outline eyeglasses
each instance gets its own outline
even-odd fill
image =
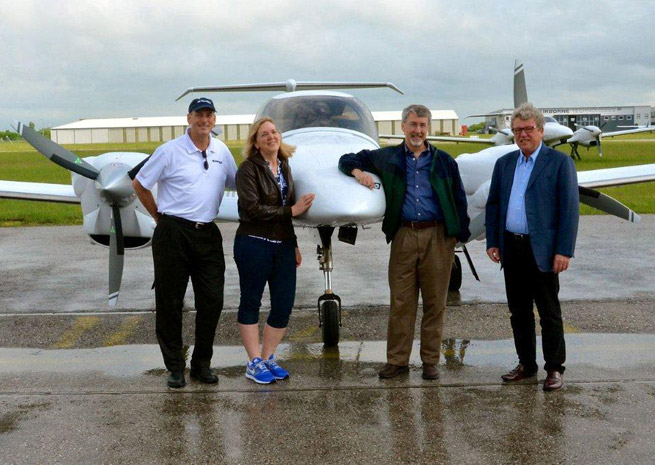
[[[209,166],[207,159],[207,156],[206,151],[203,150],[202,152],[202,156],[204,160],[203,165],[205,170],[208,170]]]
[[[534,126],[527,126],[529,127],[517,128],[512,128],[512,132],[516,135],[521,134],[519,133],[524,132],[526,134],[530,134],[537,128]]]

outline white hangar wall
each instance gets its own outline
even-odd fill
[[[58,144],[130,143],[143,142],[164,142],[178,137],[183,134],[187,127],[186,116],[174,117],[146,117],[124,118],[84,119],[71,123],[51,128],[51,139]],[[220,139],[227,141],[237,141],[246,139],[255,115],[251,114],[244,115],[218,115],[216,127]],[[457,114],[451,110],[431,110],[433,117],[431,124],[431,134],[459,135],[459,131]],[[372,112],[379,134],[402,134],[401,125],[401,111]]]

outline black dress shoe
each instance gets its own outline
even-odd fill
[[[183,388],[186,384],[185,379],[183,371],[176,371],[171,373],[167,380],[167,385],[172,388]]]
[[[424,363],[423,365],[422,378],[426,380],[437,380],[439,377],[439,373],[436,364],[432,364]]]
[[[193,367],[190,371],[190,377],[202,383],[209,384],[214,384],[218,383],[218,377],[212,372],[210,368],[204,367],[200,368],[194,369]]]
[[[390,379],[395,377],[409,372],[409,366],[401,366],[389,364],[385,364],[383,368],[378,372],[380,378],[386,379]]]
[[[502,380],[506,382],[515,382],[523,380],[535,376],[537,372],[536,370],[532,371],[527,371],[522,364],[518,364],[513,370],[501,376]]]
[[[546,391],[551,391],[559,389],[563,386],[563,381],[561,372],[556,371],[549,371],[546,379],[544,383],[543,390]]]

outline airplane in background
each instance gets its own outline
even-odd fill
[[[500,146],[514,144],[514,136],[510,127],[504,128],[491,128],[495,133],[493,137],[489,139],[483,139],[467,137],[441,136],[430,136],[426,139],[432,141],[484,144],[494,146]],[[559,123],[554,118],[546,116],[545,120],[543,140],[545,144],[553,147],[564,143],[572,137],[574,133],[570,128]],[[515,60],[514,77],[514,109],[523,103],[528,101],[523,65]],[[477,117],[498,116],[502,115],[502,109],[501,111],[484,114],[477,114],[466,116],[469,117]],[[403,135],[380,135],[380,139],[404,139]],[[506,116],[506,123],[509,127],[509,116]]]
[[[599,157],[603,156],[601,141],[601,137],[612,137],[643,132],[650,132],[655,131],[655,127],[641,127],[603,133],[602,128],[594,125],[580,125],[576,124],[577,129],[567,138],[561,140],[571,145],[571,158],[581,159],[578,149],[580,145],[588,148],[593,147],[598,147]],[[514,106],[515,108],[528,101],[523,64],[515,59],[514,82]],[[546,133],[546,128],[549,120],[564,128],[570,129],[565,126],[561,125],[552,117],[546,117],[547,121],[544,130],[544,140]]]
[[[571,146],[571,157],[580,159],[578,147],[582,146],[587,148],[598,147],[599,156],[603,157],[601,138],[606,138],[638,133],[655,131],[655,127],[650,126],[633,128],[609,132],[603,132],[601,127],[593,125],[575,125],[578,129],[574,132],[567,126],[560,124],[553,117],[545,116],[544,134],[543,142],[547,145],[554,147],[567,143]],[[467,137],[431,136],[427,140],[463,143],[473,143],[500,146],[514,143],[514,136],[510,128],[491,128],[495,133],[491,139],[480,139]],[[523,64],[515,59],[513,92],[514,96],[514,109],[528,101],[527,91],[524,68]],[[503,115],[502,111],[489,113],[469,115],[468,117],[479,117],[498,116]],[[380,135],[380,138],[395,139],[403,139],[402,135]],[[509,125],[509,114],[505,118],[505,124]]]
[[[585,126],[575,125],[579,127],[567,141],[571,146],[571,157],[581,159],[577,146],[582,146],[588,149],[591,147],[598,147],[599,157],[603,156],[601,141],[602,138],[609,138],[623,135],[639,133],[651,132],[655,131],[655,127],[649,126],[641,127],[609,132],[602,132],[603,123],[600,127],[593,125],[587,125]]]
[[[386,87],[401,92],[391,83],[335,83],[289,82],[189,88],[179,99],[192,92],[271,91],[286,91],[267,100],[255,117],[269,116],[274,119],[286,142],[297,147],[290,162],[298,195],[313,193],[317,196],[311,209],[294,221],[298,226],[314,228],[320,267],[324,274],[325,290],[318,300],[319,319],[324,344],[332,346],[338,344],[341,321],[341,300],[332,288],[332,237],[335,229],[339,227],[338,240],[355,245],[358,227],[380,222],[385,212],[385,199],[380,180],[375,175],[376,189],[363,188],[355,179],[340,172],[337,167],[340,156],[345,153],[379,148],[377,129],[371,113],[361,101],[351,95],[327,89]],[[55,201],[81,204],[84,218],[84,231],[96,242],[109,247],[109,303],[115,305],[118,297],[125,248],[142,247],[150,243],[155,224],[132,190],[131,181],[147,156],[141,153],[115,152],[82,159],[20,123],[17,131],[41,153],[54,162],[72,172],[72,186],[0,181],[0,198]],[[457,161],[467,196],[471,221],[471,240],[484,238],[484,212],[494,165],[498,158],[518,148],[514,144],[488,148],[476,153],[459,155]],[[600,187],[655,181],[655,164],[579,172],[581,202],[632,222],[640,220],[637,214],[616,200],[595,190]],[[238,221],[236,192],[226,192],[217,219],[221,221]],[[456,256],[450,288],[458,289],[462,279],[461,262]],[[475,270],[464,244],[460,244],[474,274]]]

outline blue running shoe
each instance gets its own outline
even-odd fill
[[[277,363],[273,354],[271,354],[268,360],[264,362],[268,368],[271,373],[272,373],[276,380],[281,380],[289,378],[289,372],[277,364]]]
[[[269,384],[275,381],[275,377],[268,368],[265,362],[261,358],[257,357],[247,364],[245,377],[250,379],[259,384]]]

